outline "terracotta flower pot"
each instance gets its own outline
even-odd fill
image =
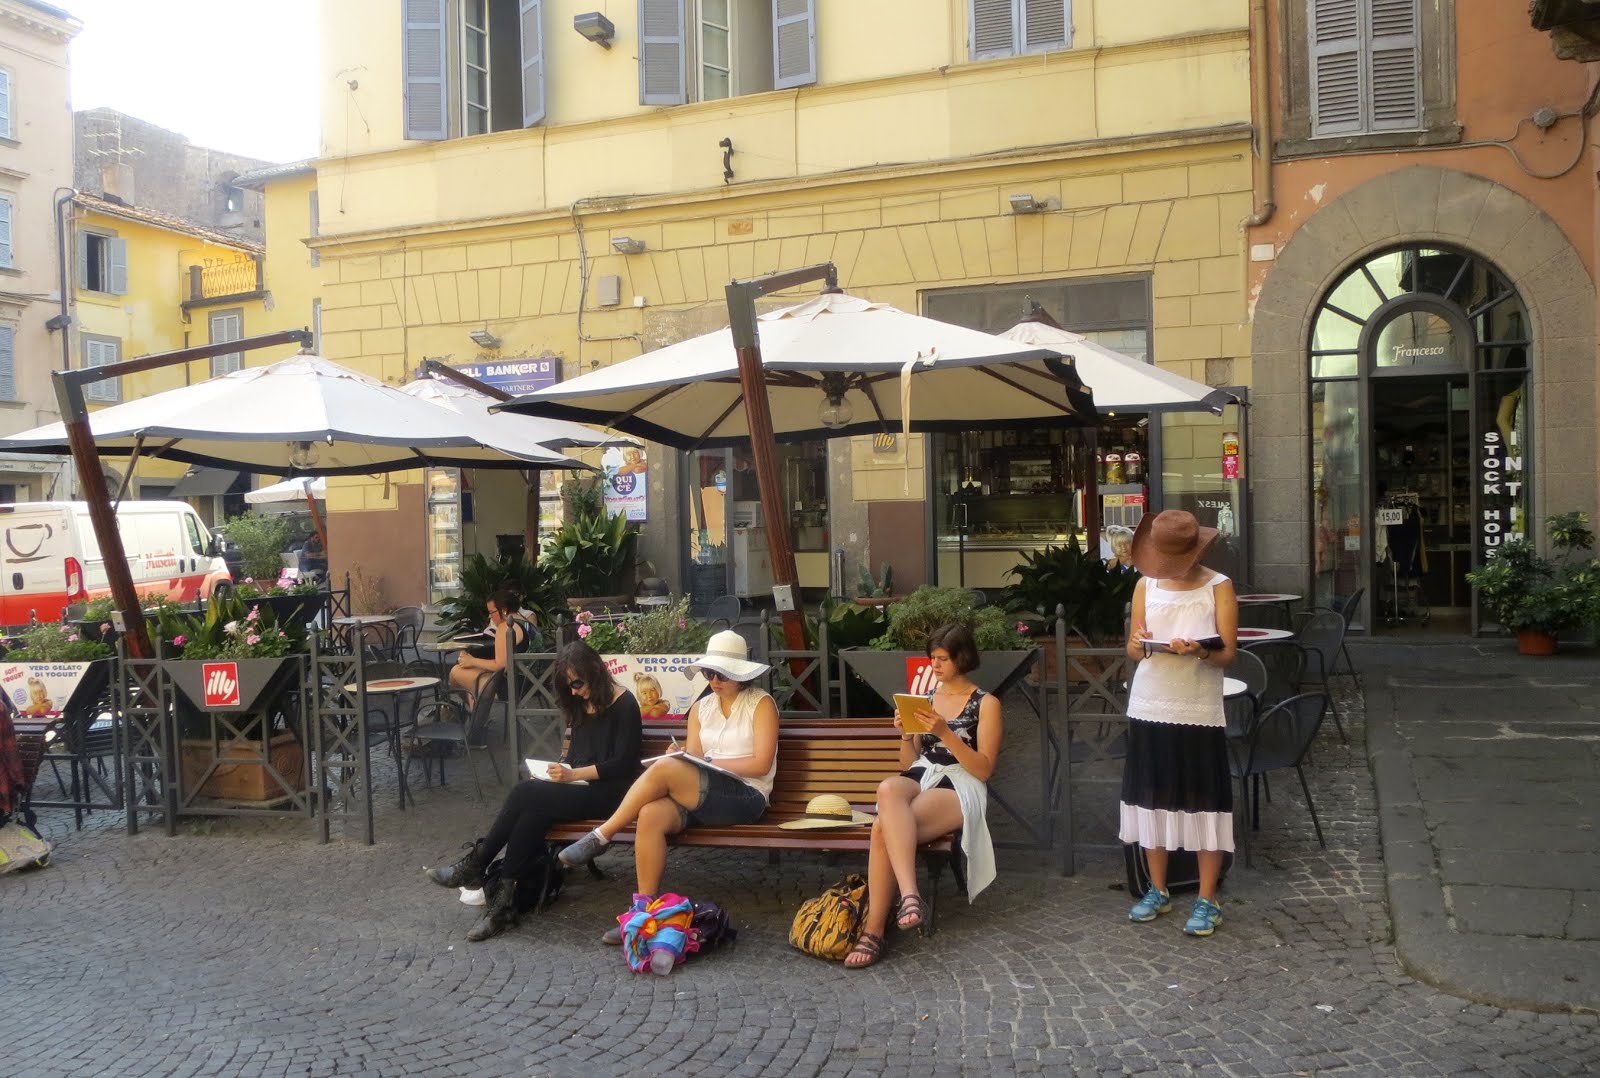
[[[1532,656],[1548,656],[1556,653],[1558,644],[1556,634],[1530,629],[1524,629],[1517,632],[1517,647],[1520,654]]]

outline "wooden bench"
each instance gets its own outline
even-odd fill
[[[898,733],[882,719],[811,720],[780,726],[776,771],[768,811],[759,823],[718,827],[693,826],[669,838],[669,845],[768,850],[774,862],[781,850],[866,854],[870,848],[870,825],[792,830],[779,827],[780,822],[804,817],[807,804],[816,794],[833,793],[844,797],[856,809],[873,812],[880,781],[901,771]],[[934,930],[939,883],[946,864],[952,867],[958,886],[964,886],[962,867],[953,856],[955,831],[918,847],[931,876],[930,894],[923,896],[928,906],[928,933]],[[646,724],[643,748],[645,757],[666,753],[674,736],[681,745],[687,732],[684,724]],[[600,824],[600,820],[559,823],[546,834],[549,842],[563,844],[575,841]],[[612,842],[633,842],[634,833],[631,827],[615,835]]]

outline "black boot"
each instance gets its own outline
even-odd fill
[[[502,877],[492,899],[483,915],[467,934],[468,941],[481,942],[499,934],[516,923],[517,918],[514,908],[517,886],[517,882],[513,879]]]
[[[477,888],[483,885],[485,871],[490,859],[484,855],[483,839],[472,842],[467,853],[453,864],[425,869],[425,875],[440,886]]]

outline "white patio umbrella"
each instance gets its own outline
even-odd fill
[[[139,455],[276,475],[322,475],[373,474],[429,465],[478,468],[589,467],[524,437],[489,436],[456,413],[315,355],[303,353],[272,364],[238,371],[94,412],[89,421],[98,454],[117,456]],[[58,422],[0,440],[0,450],[25,453],[67,454],[65,426]]]
[[[244,500],[249,504],[271,504],[304,500],[308,497],[326,499],[326,480],[321,477],[296,477],[262,487],[245,493]]]
[[[491,411],[496,399],[445,378],[421,377],[401,387],[401,391],[417,399],[426,400],[467,418],[474,429],[494,438],[506,437],[531,441],[551,450],[637,445],[637,440],[604,433],[578,423]]]
[[[1096,408],[1103,413],[1122,411],[1210,411],[1219,415],[1225,405],[1235,400],[1233,395],[1105,347],[1079,334],[1043,321],[1026,320],[998,335],[1019,344],[1051,349],[1072,357],[1079,377],[1093,392]]]
[[[784,441],[909,429],[914,431],[1002,429],[1024,423],[1034,426],[1080,426],[1094,417],[1093,401],[1058,350],[1024,344],[919,316],[844,293],[824,293],[811,301],[759,316],[758,331],[776,439]],[[599,424],[679,448],[717,447],[750,440],[731,331],[723,328],[504,402],[497,410]]]

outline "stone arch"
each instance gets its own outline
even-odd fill
[[[1531,363],[1535,424],[1533,505],[1536,513],[1577,508],[1593,513],[1596,506],[1596,381],[1595,289],[1589,273],[1565,233],[1538,206],[1508,188],[1477,175],[1430,166],[1414,166],[1371,179],[1330,202],[1301,226],[1279,253],[1256,302],[1252,328],[1252,533],[1254,586],[1295,590],[1306,585],[1310,553],[1308,350],[1312,318],[1320,300],[1346,270],[1380,250],[1408,242],[1436,242],[1458,247],[1494,262],[1518,289],[1527,308],[1535,347]]]

